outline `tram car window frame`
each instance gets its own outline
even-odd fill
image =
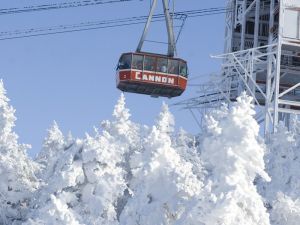
[[[132,65],[132,69],[143,70],[144,68],[144,57],[143,55],[133,54]]]
[[[156,72],[161,73],[167,73],[168,65],[168,60],[167,58],[159,57],[157,59],[157,63]]]
[[[188,72],[187,63],[182,61],[180,61],[179,66],[179,75],[182,76],[186,77],[187,79],[188,75]]]
[[[144,60],[144,71],[150,71],[155,72],[156,70],[155,71],[156,65],[156,57],[154,56],[145,55]]]
[[[118,67],[117,68],[121,70],[127,69],[131,69],[132,59],[132,54],[123,54],[120,59],[118,65]]]
[[[179,60],[173,59],[168,59],[168,74],[179,75]]]

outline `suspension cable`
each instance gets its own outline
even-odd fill
[[[0,9],[0,15],[14,14],[21,13],[44,11],[58,9],[74,8],[79,7],[92,6],[105,4],[120,3],[134,1],[138,1],[136,0],[83,0],[81,1],[77,1],[67,2],[57,3],[47,4],[32,6],[26,6],[19,8],[12,8]]]
[[[122,27],[131,25],[142,24],[146,22],[147,16],[136,16],[132,17],[116,19],[97,21],[82,22],[82,23],[67,25],[60,25],[48,27],[33,28],[27,29],[8,31],[0,32],[0,40],[4,40],[21,38],[39,36],[44,36],[53,34],[68,33],[80,31],[94,30],[99,29],[118,27]],[[221,7],[217,8],[213,8],[175,12],[172,16],[174,20],[184,20],[188,18],[207,16],[214,15],[223,14],[231,11],[231,9]],[[164,14],[157,14],[153,16],[153,22],[159,22],[164,20]]]

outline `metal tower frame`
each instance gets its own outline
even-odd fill
[[[271,133],[275,132],[279,121],[284,121],[288,127],[290,114],[300,114],[300,0],[227,0],[227,6],[229,9],[225,19],[225,39],[224,54],[213,56],[213,58],[222,60],[222,65],[221,72],[217,79],[216,76],[210,81],[199,86],[199,96],[177,103],[193,112],[195,119],[195,110],[202,113],[220,106],[224,102],[232,103],[244,91],[253,97],[257,110],[256,120],[260,123],[264,122],[264,131],[266,136]]]

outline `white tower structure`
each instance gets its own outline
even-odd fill
[[[265,132],[266,135],[275,131],[279,121],[285,121],[288,126],[290,114],[300,114],[300,0],[227,0],[228,11],[226,17],[225,40],[224,54],[212,57],[222,60],[221,74],[213,77],[210,82],[200,86],[199,96],[179,103],[193,112],[195,110],[202,112],[218,106],[225,101],[234,101],[242,91],[247,91],[247,93],[253,97],[258,110],[257,119],[259,123],[264,122]]]

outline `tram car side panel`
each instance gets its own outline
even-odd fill
[[[186,88],[187,82],[187,66],[185,61],[180,59],[170,58],[161,55],[146,53],[126,53],[121,56],[118,67],[117,74],[117,88],[123,91],[128,92],[150,95],[154,97],[175,97],[181,95]]]

